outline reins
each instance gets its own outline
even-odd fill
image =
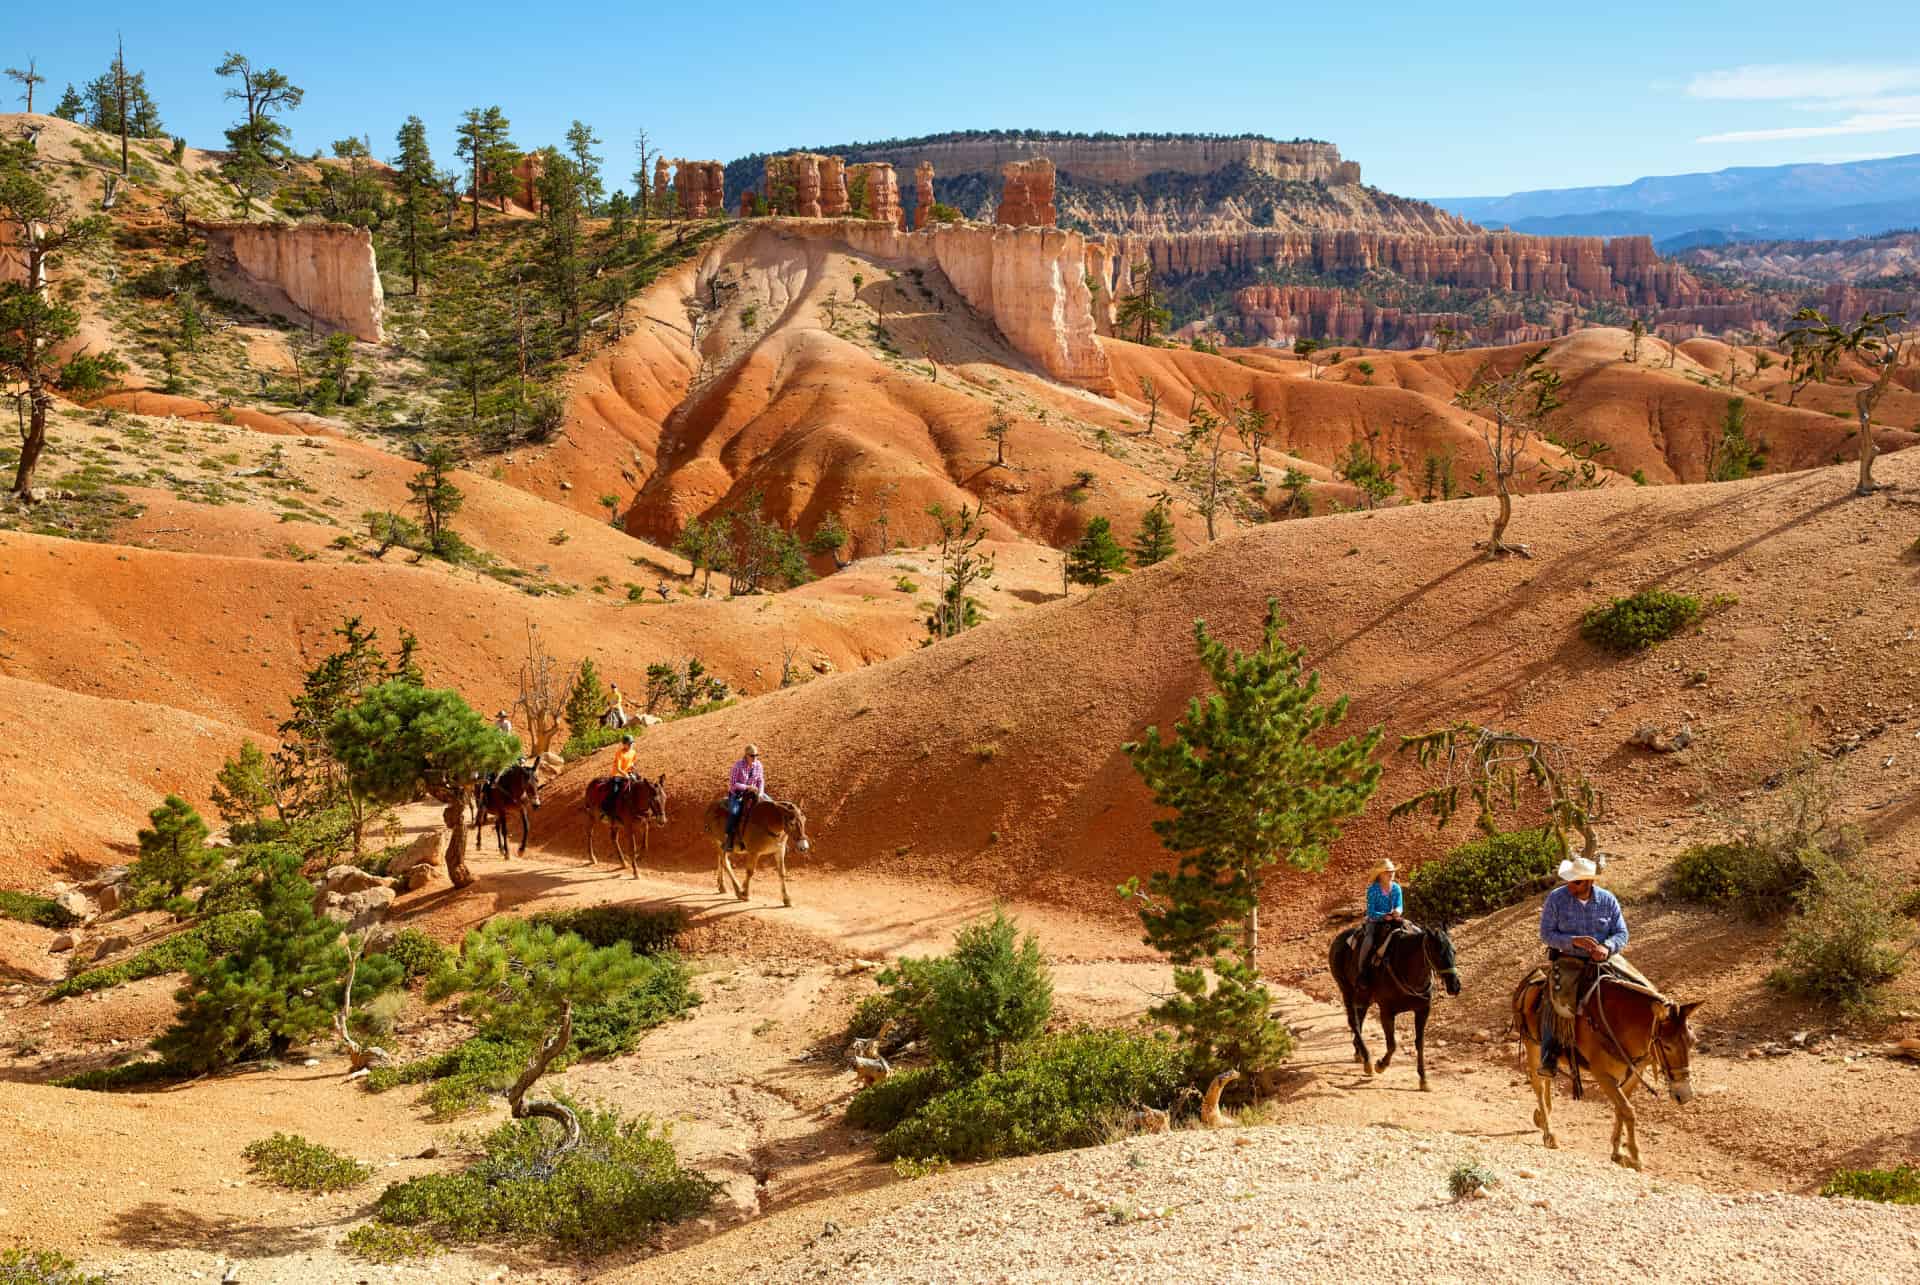
[[[1655,1007],[1655,1016],[1647,1051],[1637,1059],[1628,1054],[1623,1044],[1611,1027],[1604,1002],[1595,1003],[1600,1021],[1596,1024],[1614,1054],[1629,1068],[1627,1074],[1621,1077],[1615,1087],[1624,1092],[1629,1082],[1637,1080],[1651,1096],[1657,1096],[1657,1088],[1645,1078],[1644,1068],[1650,1060],[1655,1064],[1661,1076],[1670,1084],[1674,1081],[1669,1059],[1659,1036],[1659,1028],[1669,1001],[1648,996]],[[1588,1002],[1596,999],[1605,977],[1597,975],[1586,996],[1576,1008],[1576,1013],[1585,1008]]]
[[[1424,989],[1416,991],[1409,987],[1396,971],[1390,952],[1385,970],[1385,974],[1405,997],[1430,1003],[1433,998],[1434,976],[1458,976],[1457,966],[1443,968],[1435,964],[1427,952],[1427,944],[1431,939],[1423,927],[1415,936],[1419,939],[1421,957],[1430,969]]]

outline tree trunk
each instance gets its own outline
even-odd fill
[[[1259,942],[1259,913],[1257,903],[1248,913],[1244,922],[1243,938],[1247,960],[1250,966],[1255,964]]]
[[[525,1095],[544,1073],[551,1062],[565,1050],[571,1039],[573,1017],[572,1000],[563,1000],[558,1029],[541,1047],[507,1094],[512,1116],[517,1119],[540,1117],[556,1120],[564,1130],[563,1139],[551,1156],[557,1157],[579,1146],[581,1132],[577,1116],[562,1103],[546,1099],[526,1100]]]
[[[1859,475],[1855,494],[1864,495],[1870,494],[1876,489],[1872,477],[1872,466],[1877,453],[1871,430],[1871,415],[1867,393],[1863,392],[1859,398]]]
[[[1494,558],[1504,551],[1503,536],[1510,522],[1512,513],[1512,503],[1510,494],[1503,479],[1498,479],[1498,497],[1499,507],[1488,545],[1488,558]]]
[[[477,878],[468,867],[465,858],[465,838],[467,827],[465,802],[456,796],[452,798],[436,795],[446,806],[443,812],[443,823],[448,826],[450,833],[444,857],[450,881],[455,888],[464,888],[472,885]]]
[[[359,958],[363,949],[363,940],[351,939],[348,946],[348,969],[343,987],[341,1008],[334,1018],[334,1025],[337,1036],[348,1051],[351,1069],[356,1072],[366,1069],[375,1063],[390,1060],[391,1055],[379,1046],[363,1046],[353,1038],[349,1031],[353,987]]]
[[[28,425],[23,441],[12,490],[13,494],[24,499],[30,490],[34,473],[45,446],[47,430],[47,403],[43,396],[29,394],[30,407]]]

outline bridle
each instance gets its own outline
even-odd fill
[[[1663,997],[1649,997],[1655,1003],[1655,1013],[1647,1051],[1637,1059],[1629,1055],[1607,1019],[1605,1004],[1595,1004],[1600,1020],[1596,1025],[1614,1053],[1629,1069],[1615,1087],[1623,1091],[1629,1082],[1637,1080],[1651,1096],[1657,1096],[1657,1088],[1645,1078],[1645,1067],[1652,1061],[1662,1079],[1671,1087],[1676,1083],[1670,1057],[1660,1033],[1675,1006]],[[1583,1010],[1587,1001],[1597,996],[1603,978],[1597,977],[1579,1006]],[[1690,1073],[1685,1079],[1690,1082]]]
[[[1433,957],[1432,950],[1437,938],[1423,926],[1417,933],[1421,940],[1422,956],[1429,968],[1429,974],[1424,989],[1418,990],[1409,987],[1396,971],[1390,954],[1384,972],[1402,994],[1413,999],[1430,1002],[1433,998],[1434,977],[1451,978],[1455,985],[1460,984],[1457,965],[1443,965]]]

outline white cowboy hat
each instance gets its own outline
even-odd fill
[[[1558,868],[1558,878],[1563,883],[1578,881],[1592,881],[1598,876],[1601,867],[1594,862],[1583,857],[1572,857],[1562,862]]]
[[[1373,874],[1376,876],[1381,873],[1391,873],[1397,870],[1395,863],[1390,859],[1383,859],[1374,867]]]

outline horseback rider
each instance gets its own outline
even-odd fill
[[[1379,952],[1383,950],[1395,927],[1403,921],[1403,896],[1401,887],[1394,878],[1396,866],[1390,859],[1384,859],[1375,868],[1374,877],[1366,889],[1366,917],[1360,931],[1356,954],[1358,962],[1358,979],[1362,985],[1368,984]]]
[[[508,711],[502,708],[495,714],[494,723],[494,728],[503,734],[510,736],[514,734]]]
[[[637,761],[637,752],[634,747],[634,738],[631,734],[621,737],[621,747],[617,752],[613,763],[612,788],[606,801],[609,808],[634,779]]]
[[[616,728],[624,728],[629,721],[624,709],[623,696],[617,684],[610,684],[609,695],[610,704],[602,719],[604,725]]]
[[[751,805],[766,798],[764,770],[756,744],[747,744],[742,757],[732,767],[729,774],[725,851],[735,851],[738,832],[743,818]]]
[[[1586,857],[1570,857],[1557,868],[1560,885],[1547,894],[1543,904],[1538,931],[1550,958],[1547,1002],[1541,1005],[1540,1071],[1551,1075],[1560,1053],[1554,1030],[1556,999],[1577,991],[1588,968],[1616,957],[1628,942],[1629,934],[1617,897],[1596,885],[1600,866]]]

